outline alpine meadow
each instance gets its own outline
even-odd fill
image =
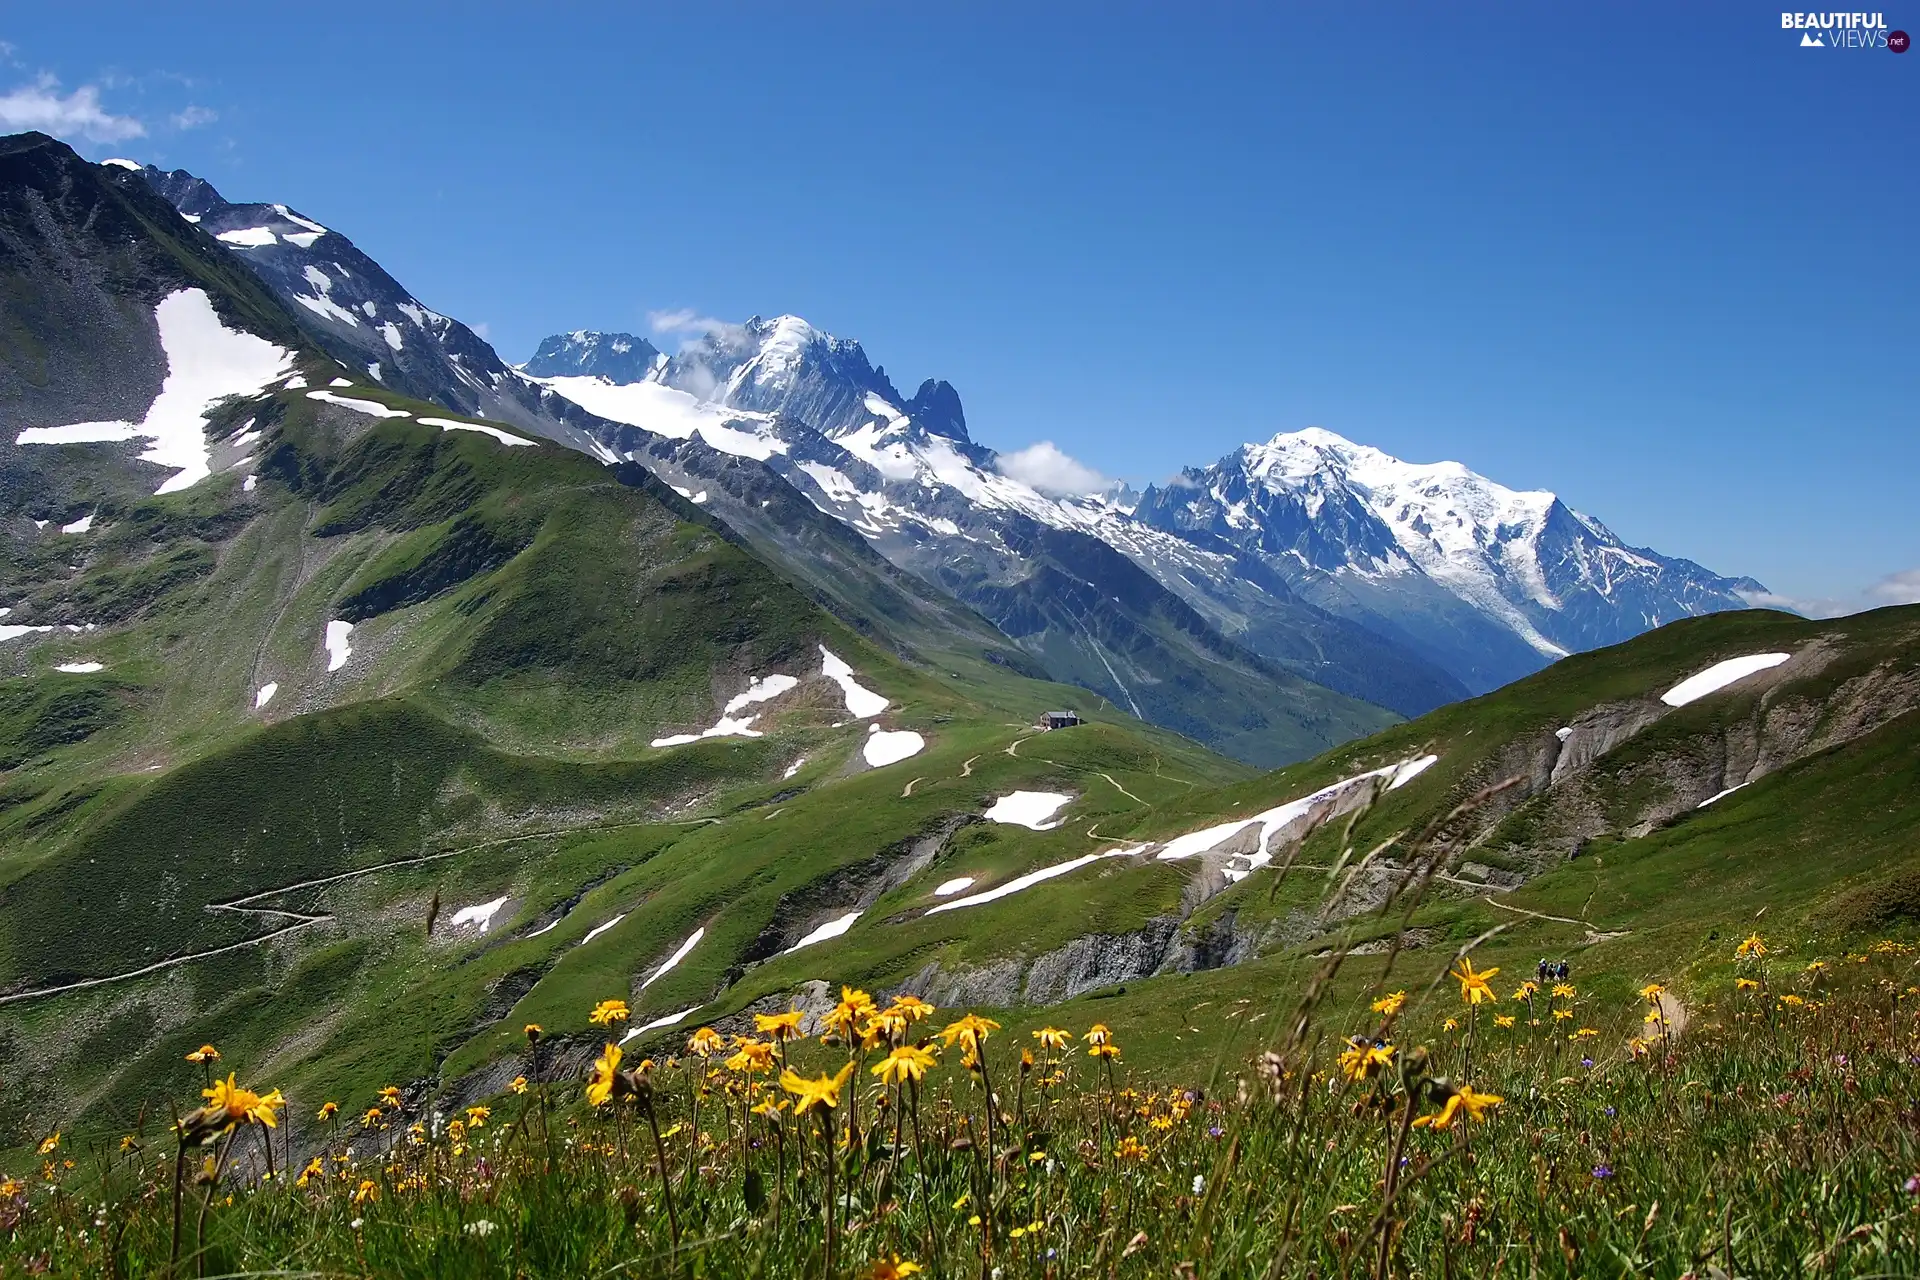
[[[998,451],[948,380],[897,385],[866,346],[790,313],[554,331],[510,363],[475,324],[432,310],[366,244],[228,173],[81,154],[106,126],[21,123],[41,81],[1,103],[0,400],[0,1277],[792,1278],[1878,1277],[1920,1274],[1920,610],[1797,606],[1743,569],[1637,545],[1570,499],[1301,424],[1223,450],[1197,431],[1177,472],[1148,484],[1044,450]],[[185,155],[177,132],[121,133],[114,146]],[[1260,374],[1208,359],[1208,381]]]

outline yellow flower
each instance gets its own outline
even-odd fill
[[[1802,1006],[1805,1002],[1802,997],[1795,994],[1788,994],[1779,997],[1779,1003],[1786,1006]]]
[[[1119,1046],[1110,1040],[1089,1046],[1088,1055],[1111,1061],[1120,1056]]]
[[[616,1085],[616,1078],[622,1053],[618,1045],[610,1042],[605,1045],[602,1055],[594,1063],[585,1097],[589,1105],[596,1107],[604,1105],[612,1099]]]
[[[1554,1020],[1558,1021],[1571,1019],[1573,1016],[1573,1011],[1569,1009],[1553,1009],[1552,1016]]]
[[[1443,1030],[1447,1032],[1452,1032],[1457,1031],[1459,1024],[1457,1018],[1449,1017],[1443,1023]]]
[[[1664,1024],[1664,1017],[1662,1012],[1657,1006],[1648,1010],[1643,1019],[1643,1023],[1648,1024]]]
[[[1823,971],[1828,968],[1827,962],[1819,960],[1815,960],[1806,965],[1805,972],[1810,973],[1817,973]]]
[[[1072,1034],[1067,1030],[1051,1027],[1044,1027],[1030,1033],[1045,1049],[1052,1050],[1066,1050],[1072,1039]]]
[[[1395,1015],[1404,1007],[1406,1000],[1406,994],[1404,990],[1400,990],[1391,993],[1371,1003],[1371,1011],[1390,1017]]]
[[[935,1006],[910,995],[902,995],[895,998],[890,1008],[890,1012],[895,1012],[903,1016],[910,1022],[922,1021],[937,1011]]]
[[[1568,1039],[1576,1041],[1597,1037],[1599,1033],[1597,1029],[1589,1027],[1582,1027],[1571,1034]]]
[[[1736,979],[1736,990],[1742,991],[1758,989],[1760,983],[1756,980],[1744,977]]]
[[[800,1033],[799,1027],[805,1015],[802,1011],[791,1009],[785,1013],[773,1014],[755,1014],[754,1019],[757,1032],[770,1035],[777,1041],[788,1041],[799,1037]]]
[[[872,1074],[881,1078],[883,1083],[894,1084],[910,1079],[916,1083],[923,1079],[925,1071],[937,1063],[934,1055],[926,1050],[909,1045],[895,1048],[878,1064],[871,1069]]]
[[[849,1063],[833,1076],[822,1075],[812,1080],[805,1079],[789,1069],[783,1071],[780,1080],[781,1087],[789,1093],[796,1095],[795,1114],[802,1115],[816,1107],[824,1107],[831,1110],[839,1105],[841,1091],[853,1072],[853,1064]]]
[[[523,1029],[523,1034],[530,1043],[537,1043],[543,1035],[543,1030],[540,1024],[534,1023],[527,1023]]]
[[[185,1060],[191,1063],[202,1064],[218,1061],[221,1057],[218,1051],[212,1044],[203,1044],[200,1048],[185,1055]]]
[[[401,1106],[402,1098],[402,1092],[398,1087],[389,1085],[382,1088],[378,1092],[378,1096],[382,1104],[390,1108],[397,1109]]]
[[[1111,1037],[1111,1030],[1104,1023],[1095,1023],[1083,1037],[1086,1042],[1095,1045],[1106,1043]]]
[[[45,1139],[38,1145],[37,1153],[42,1156],[49,1155],[59,1147],[61,1134],[56,1131]]]
[[[324,1179],[324,1165],[320,1158],[316,1157],[310,1160],[296,1180],[296,1185],[300,1187],[306,1187],[313,1179],[318,1178]]]
[[[1557,983],[1551,990],[1550,995],[1554,998],[1574,999],[1576,995],[1575,990],[1571,984],[1563,983]]]
[[[698,1029],[688,1040],[688,1051],[704,1060],[725,1049],[724,1038],[710,1026]]]
[[[1497,999],[1489,980],[1500,971],[1498,966],[1479,972],[1473,968],[1470,958],[1464,956],[1459,959],[1457,966],[1449,974],[1460,983],[1462,1000],[1471,1005]]]
[[[589,1021],[596,1025],[609,1026],[616,1022],[625,1022],[629,1017],[629,1010],[626,1003],[619,999],[601,1000],[589,1014]]]
[[[196,1122],[221,1130],[228,1130],[240,1124],[259,1124],[270,1128],[276,1126],[275,1109],[285,1105],[278,1089],[264,1096],[238,1085],[232,1072],[225,1081],[216,1080],[211,1088],[202,1091],[209,1102],[181,1121],[183,1128],[192,1128]]]
[[[752,1107],[753,1113],[765,1116],[773,1116],[784,1110],[788,1104],[785,1098],[768,1097]]]
[[[895,1253],[888,1258],[876,1259],[868,1273],[868,1280],[900,1280],[922,1271],[920,1264],[902,1259]]]
[[[939,1033],[946,1045],[950,1047],[959,1042],[969,1055],[977,1054],[980,1045],[992,1031],[1000,1029],[1000,1023],[969,1013],[945,1027]]]
[[[339,1107],[337,1102],[329,1100],[321,1105],[316,1114],[317,1119],[323,1121],[330,1121],[337,1115]]]
[[[1538,984],[1532,980],[1524,980],[1513,994],[1512,999],[1516,1001],[1524,1001],[1529,999],[1538,992]]]
[[[1768,953],[1768,948],[1758,933],[1752,933],[1736,947],[1736,958],[1757,958],[1762,957]]]
[[[727,1059],[724,1065],[730,1070],[741,1073],[752,1074],[771,1070],[774,1063],[774,1047],[764,1042],[750,1039],[736,1039],[737,1052]]]
[[[120,1141],[119,1148],[120,1152],[135,1151],[140,1150],[140,1144],[135,1135],[124,1135]]]
[[[1436,1129],[1450,1128],[1463,1113],[1476,1122],[1484,1122],[1486,1110],[1503,1102],[1504,1098],[1496,1095],[1476,1093],[1469,1086],[1463,1085],[1450,1095],[1440,1112],[1418,1117],[1412,1123],[1417,1127],[1431,1126]]]
[[[1502,1028],[1512,1028],[1515,1024],[1517,1018],[1513,1015],[1496,1015],[1494,1019],[1497,1027]]]
[[[378,1106],[369,1108],[363,1115],[362,1120],[363,1127],[370,1128],[376,1123],[380,1122],[383,1118],[384,1113]]]
[[[482,1105],[475,1105],[466,1108],[467,1125],[471,1128],[476,1129],[483,1128],[491,1115],[491,1111],[489,1107]]]
[[[352,1198],[352,1203],[358,1205],[378,1198],[378,1189],[375,1183],[369,1179],[362,1179]]]
[[[1118,1159],[1141,1161],[1146,1159],[1149,1154],[1148,1148],[1138,1140],[1130,1136],[1122,1139],[1116,1148],[1114,1154]]]
[[[1665,992],[1664,986],[1658,983],[1649,983],[1641,989],[1640,994],[1641,998],[1648,1001],[1654,1001]]]
[[[1349,1043],[1349,1047],[1338,1055],[1337,1064],[1348,1080],[1358,1081],[1368,1079],[1380,1070],[1390,1068],[1396,1051],[1393,1045],[1371,1043],[1356,1036]]]

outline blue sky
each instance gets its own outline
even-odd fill
[[[280,200],[347,233],[430,305],[478,325],[515,361],[549,332],[582,326],[648,331],[650,314],[680,310],[731,320],[789,310],[865,345],[903,387],[942,376],[960,388],[977,439],[1007,451],[1045,439],[1106,474],[1150,481],[1279,431],[1317,424],[1415,461],[1454,457],[1511,486],[1552,488],[1636,541],[1804,599],[1920,599],[1920,291],[1914,287],[1920,54],[1801,48],[1776,11],[1752,5],[850,4],[619,6],[364,5],[290,6],[13,6],[0,19],[0,123],[47,115],[88,156],[120,154],[201,173],[232,199]],[[1887,21],[1920,32],[1920,0]]]

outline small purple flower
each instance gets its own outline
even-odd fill
[[[1600,1164],[1595,1166],[1592,1171],[1592,1176],[1596,1179],[1606,1179],[1613,1177],[1613,1172],[1609,1166],[1604,1164]]]
[[[1909,1194],[1920,1195],[1920,1173],[1909,1177],[1905,1183],[1905,1189]]]
[[[1210,1138],[1217,1140],[1224,1136],[1224,1129],[1217,1125],[1208,1127],[1207,1133]]]
[[[1594,1065],[1593,1059],[1584,1056],[1581,1060],[1581,1064],[1584,1068],[1591,1069]]]
[[[1604,1114],[1609,1118],[1614,1118],[1617,1114],[1617,1109],[1613,1106],[1609,1105],[1604,1110]]]

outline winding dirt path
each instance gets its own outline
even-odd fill
[[[263,936],[204,951],[186,954],[123,973],[81,980],[66,984],[0,996],[1,1005],[128,980],[200,959],[208,958],[263,943],[332,918],[328,916],[321,916],[290,925]]]
[[[540,831],[485,841],[453,850],[377,864],[347,872],[282,885],[222,902],[202,904],[205,911],[291,918],[296,922],[253,938],[202,951],[191,952],[128,971],[53,986],[0,995],[2,1005],[133,979],[183,964],[266,943],[278,937],[335,919],[332,914],[310,914],[274,908],[249,908],[246,904],[287,892],[333,884],[376,873],[445,859],[487,848],[531,839],[582,832],[602,832],[655,824],[648,822],[630,822],[605,826]]]
[[[902,798],[907,798],[911,797],[914,787],[920,782],[925,780],[924,777],[916,777],[906,784],[902,792]]]

